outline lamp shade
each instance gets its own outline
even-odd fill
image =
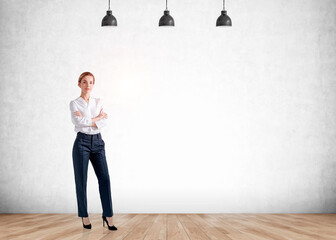
[[[222,9],[221,14],[217,19],[216,24],[216,26],[232,26],[232,22],[230,17],[227,15],[227,11]]]
[[[174,21],[173,17],[169,14],[169,10],[165,10],[164,13],[164,15],[160,18],[159,22],[159,26],[174,26]]]
[[[117,22],[116,18],[112,15],[112,11],[111,10],[107,10],[107,13],[102,20],[102,25],[100,26],[117,26]]]

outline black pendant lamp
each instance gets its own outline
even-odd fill
[[[167,0],[166,1],[166,10],[164,11],[164,15],[160,18],[159,23],[160,28],[162,26],[175,26],[174,24],[174,20],[172,16],[169,13],[169,11],[167,7]]]
[[[101,25],[102,27],[111,26],[117,26],[117,22],[116,18],[112,15],[112,11],[110,9],[110,0],[109,1],[109,10],[108,8],[106,16],[102,19],[102,23]]]
[[[217,27],[226,26],[232,26],[232,22],[230,17],[227,15],[227,11],[225,9],[225,0],[223,0],[223,10],[221,11],[221,15],[217,18],[216,25]]]

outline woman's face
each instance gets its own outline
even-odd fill
[[[88,75],[84,77],[83,77],[80,83],[78,83],[78,85],[81,89],[83,94],[84,93],[91,93],[92,90],[94,85],[93,81],[93,77],[89,75]]]

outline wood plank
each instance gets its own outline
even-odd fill
[[[231,238],[229,236],[218,229],[213,225],[205,220],[198,214],[188,214],[185,216],[187,216],[193,221],[195,225],[199,228],[212,240],[231,240]]]
[[[175,214],[168,214],[167,218],[167,239],[170,240],[190,240],[189,236],[187,234],[182,225]]]
[[[241,233],[238,229],[233,226],[233,227],[225,223],[221,222],[218,219],[218,215],[220,214],[200,214],[200,215],[204,220],[208,222],[212,225],[218,230],[225,234],[239,234]]]
[[[335,240],[336,232],[336,214],[115,214],[113,220],[114,224],[118,227],[118,231],[110,231],[107,227],[103,228],[102,223],[101,214],[90,214],[90,220],[92,225],[92,229],[84,229],[80,218],[75,214],[0,214],[0,239],[30,240],[34,240],[38,239],[43,240],[55,239],[68,240],[77,240],[81,239],[90,240],[112,239],[121,240],[240,240]]]
[[[145,240],[166,240],[167,238],[167,218],[168,220],[167,214],[160,214],[154,221],[153,225],[152,226],[147,233],[144,239]]]
[[[177,214],[177,217],[184,228],[186,232],[191,240],[210,240],[210,239],[195,223],[190,220],[190,218],[182,214]]]
[[[123,240],[141,240],[145,237],[147,232],[151,227],[153,223],[158,216],[158,214],[151,214],[147,216],[141,221],[141,222],[136,225],[128,235],[123,238]]]

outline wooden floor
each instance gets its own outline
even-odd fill
[[[223,240],[287,240],[291,239],[300,240],[336,240],[336,214],[115,214],[113,218],[114,224],[118,229],[117,231],[109,231],[106,226],[103,229],[101,214],[90,214],[90,220],[92,225],[92,229],[83,229],[81,219],[75,214],[0,214],[0,239],[60,239],[64,240],[77,239],[93,239],[144,240],[197,240],[208,240],[212,239]]]

